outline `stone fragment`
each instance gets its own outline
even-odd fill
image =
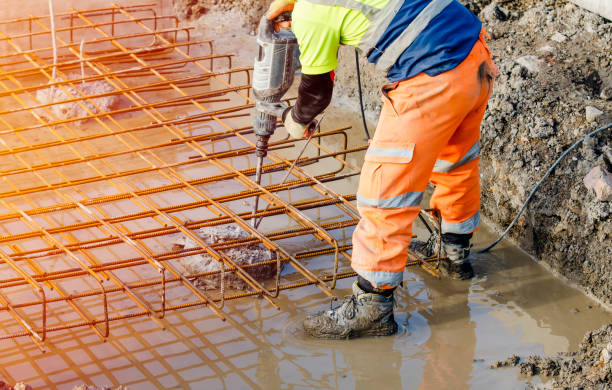
[[[566,41],[567,39],[567,37],[563,34],[559,32],[556,32],[550,39],[558,43],[562,43]]]
[[[585,113],[586,119],[589,123],[592,122],[596,121],[599,117],[603,115],[603,111],[600,110],[595,107],[591,106],[586,106]]]
[[[583,181],[586,188],[594,193],[597,198],[601,201],[612,201],[612,174],[608,172],[600,166],[596,166],[586,175]]]
[[[556,51],[552,46],[548,45],[547,45],[539,48],[538,51],[539,52],[545,55],[554,55]]]
[[[612,359],[612,352],[611,352],[606,348],[604,348],[601,353],[601,360],[604,364],[608,364]]]
[[[610,100],[612,100],[612,86],[603,86],[600,93],[600,98],[607,101]]]
[[[539,72],[539,68],[540,60],[535,56],[531,55],[527,55],[518,58],[514,61],[517,63],[525,70],[531,75],[536,74]]]
[[[487,6],[483,9],[482,14],[483,18],[490,24],[494,24],[500,21],[505,21],[508,19],[509,11],[502,7],[497,3],[493,2]]]

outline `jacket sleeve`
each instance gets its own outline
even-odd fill
[[[331,101],[333,92],[333,72],[327,72],[327,73],[315,75],[309,75],[303,74],[299,85],[297,101],[291,112],[293,119],[298,123],[305,124],[309,123],[328,106]]]

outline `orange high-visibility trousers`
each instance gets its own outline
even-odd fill
[[[471,233],[478,228],[480,220],[479,148],[480,126],[497,72],[483,37],[483,33],[466,59],[454,69],[433,77],[421,74],[407,80],[383,86],[383,106],[375,134],[365,156],[357,196],[357,204],[361,218],[353,234],[352,268],[377,288],[392,288],[401,283],[407,258],[407,251],[412,233],[412,224],[418,215],[420,202],[429,181],[436,187],[429,205],[442,211],[442,233]]]

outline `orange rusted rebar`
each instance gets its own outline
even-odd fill
[[[0,176],[4,184],[0,197],[0,315],[11,315],[10,333],[0,326],[0,339],[27,336],[43,349],[47,334],[87,326],[103,339],[112,335],[110,323],[146,315],[164,329],[171,326],[164,318],[168,311],[208,306],[221,320],[231,315],[224,310],[225,302],[259,295],[273,307],[280,308],[276,299],[281,291],[314,284],[331,298],[337,280],[355,275],[349,267],[351,230],[359,220],[353,193],[341,194],[329,185],[359,174],[359,167],[346,159],[349,154],[363,153],[367,145],[348,148],[348,126],[327,130],[313,136],[313,153],[300,159],[293,168],[287,154],[298,140],[274,139],[271,146],[261,186],[254,181],[254,136],[249,117],[254,103],[250,96],[251,67],[232,67],[232,54],[215,54],[213,42],[192,40],[188,29],[179,29],[176,18],[157,15],[152,3],[126,7],[114,6],[90,10],[74,10],[56,15],[56,43],[61,52],[56,78],[52,77],[48,43],[41,40],[52,36],[47,15],[0,21],[0,44],[10,49],[0,55]],[[207,242],[198,229],[230,224],[238,227],[245,235],[220,242]],[[244,265],[232,254],[255,245],[275,253],[275,257]],[[198,256],[216,264],[213,270],[191,273],[180,264],[188,256]],[[197,278],[218,278],[221,284],[207,292],[196,286]],[[269,206],[252,215],[247,203],[259,195]],[[57,307],[75,313],[74,319],[60,324],[54,316]],[[189,238],[196,246],[180,249],[171,247],[177,235]],[[268,281],[254,276],[261,267],[275,267]],[[415,257],[408,265],[419,265],[435,273],[426,263],[439,260]],[[102,83],[108,87],[101,92],[85,92],[87,83]],[[88,32],[82,46],[93,50],[80,50],[73,34]],[[232,278],[248,286],[248,291],[238,291],[228,284]],[[325,258],[324,268],[310,267],[310,258]],[[101,99],[118,98],[118,107],[103,106]],[[254,229],[247,220],[263,217],[261,228]],[[76,77],[65,74],[82,66],[87,72]],[[204,45],[204,55],[190,55],[198,45]],[[292,177],[280,185],[279,176],[290,171]],[[110,298],[125,304],[109,305]],[[35,307],[40,307],[39,315],[31,315]],[[41,99],[49,91],[52,99]],[[62,115],[72,107],[75,113]]]

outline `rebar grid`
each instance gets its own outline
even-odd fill
[[[286,183],[278,184],[293,162],[287,156],[299,140],[274,139],[263,171],[265,175],[262,186],[254,182],[254,135],[249,123],[253,102],[250,96],[250,68],[233,68],[231,54],[215,54],[212,41],[191,41],[189,29],[179,27],[176,18],[157,15],[151,4],[70,12],[56,15],[57,64],[51,63],[49,16],[23,18],[0,23],[0,44],[5,46],[0,62],[0,174],[5,185],[0,192],[0,329],[0,340],[28,336],[43,350],[48,333],[87,326],[102,340],[109,338],[112,322],[148,315],[162,330],[171,326],[163,319],[168,311],[205,306],[225,321],[224,301],[259,296],[278,309],[277,298],[280,291],[313,284],[330,297],[338,279],[355,276],[350,267],[350,228],[359,221],[353,194],[342,195],[335,189],[342,180],[360,173],[346,158],[348,154],[364,151],[368,146],[348,148],[346,127],[322,131],[311,140],[310,155],[299,160]],[[197,234],[199,228],[232,224],[247,232],[247,238],[209,244]],[[257,244],[275,253],[275,259],[247,265],[238,264],[226,250]],[[220,263],[217,271],[189,274],[181,267],[181,258],[203,254]],[[221,288],[202,290],[193,283],[196,278],[220,275]],[[276,275],[270,280],[257,280],[248,270],[276,264]],[[230,273],[249,286],[245,291],[225,288],[225,281]],[[196,248],[176,249],[171,245],[181,234],[195,242]],[[249,202],[257,195],[271,206],[251,215]],[[112,88],[108,91],[85,93],[85,84],[99,81]],[[56,108],[74,105],[82,113],[62,118]],[[44,91],[62,91],[59,98],[41,102]],[[117,107],[102,106],[99,99],[114,97]],[[254,229],[248,220],[264,217],[260,228]],[[419,264],[435,274],[421,258],[408,265]],[[57,77],[51,76],[56,65]]]

